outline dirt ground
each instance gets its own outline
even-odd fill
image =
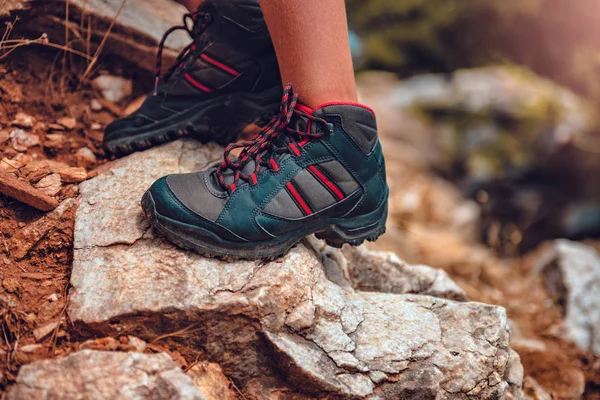
[[[73,227],[75,207],[71,207],[61,217],[44,219],[44,213],[0,195],[0,398],[4,396],[14,382],[20,366],[35,360],[62,356],[82,348],[129,350],[126,337],[108,338],[83,337],[71,326],[66,309],[72,258]],[[21,167],[19,173],[33,183],[46,173],[42,160],[50,160],[85,169],[90,177],[94,175],[94,170],[108,162],[101,150],[102,128],[126,107],[128,103],[150,88],[139,82],[151,83],[151,79],[136,79],[133,94],[121,104],[98,111],[91,111],[90,100],[100,97],[87,84],[79,86],[76,79],[68,79],[81,71],[76,67],[69,71],[54,69],[59,53],[39,48],[28,48],[14,52],[0,67],[0,160],[2,169],[20,168],[14,164],[39,165],[35,168]],[[556,399],[571,399],[585,385],[585,399],[600,399],[600,358],[577,350],[575,346],[558,338],[553,330],[561,318],[559,309],[546,294],[531,271],[535,253],[515,260],[509,272],[504,271],[492,279],[483,274],[473,275],[460,268],[446,268],[474,300],[497,302],[507,308],[509,316],[523,336],[540,344],[545,350],[540,351],[539,346],[522,344],[514,346],[521,356],[526,376],[531,376]],[[28,132],[38,137],[40,143],[22,151],[15,150],[13,140],[5,135],[13,129],[12,122],[20,111],[34,118]],[[184,369],[197,361],[191,349],[185,349],[174,340],[166,339],[151,343],[146,351],[168,351]],[[63,183],[58,195],[60,201],[77,197],[77,183]],[[57,126],[57,121],[64,117],[73,117],[77,125],[71,129]],[[122,64],[106,62],[102,65],[112,65],[111,74],[122,75],[126,69]],[[80,153],[82,147],[90,150],[94,157]],[[35,221],[37,230],[28,229]],[[528,382],[525,390],[532,393]]]

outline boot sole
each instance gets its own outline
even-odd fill
[[[368,214],[349,218],[332,218],[324,220],[315,225],[294,231],[263,242],[233,242],[225,240],[202,228],[170,219],[157,213],[154,201],[150,192],[145,192],[141,202],[143,210],[151,225],[160,235],[179,247],[196,252],[204,256],[217,258],[229,261],[241,259],[256,260],[256,259],[273,260],[284,255],[303,238],[313,233],[317,238],[325,240],[327,244],[333,247],[340,248],[346,243],[355,246],[361,245],[365,240],[374,242],[385,232],[388,209],[387,200],[376,210]]]
[[[192,136],[204,143],[212,141],[224,146],[235,140],[244,128],[250,124],[272,117],[276,113],[280,104],[281,88],[274,88],[268,91],[258,94],[241,93],[221,96],[199,104],[190,109],[170,117],[167,124],[156,129],[133,130],[129,136],[113,139],[107,138],[103,143],[103,150],[107,156],[122,157],[137,151],[141,151],[186,136]]]

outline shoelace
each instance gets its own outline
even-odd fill
[[[288,152],[300,157],[302,146],[314,139],[323,138],[324,133],[312,133],[309,125],[306,132],[295,130],[289,126],[294,113],[312,122],[321,124],[326,128],[326,132],[332,133],[332,129],[327,121],[313,116],[296,107],[299,96],[294,92],[291,84],[287,84],[284,90],[279,114],[272,119],[252,140],[231,144],[225,149],[224,160],[217,168],[215,172],[220,185],[231,194],[236,190],[238,180],[243,180],[253,184],[257,184],[257,175],[263,166],[277,171],[279,168],[274,157],[279,154]],[[285,148],[275,146],[275,140],[284,133],[288,135],[289,142]],[[251,159],[255,162],[254,171],[249,175],[241,172]],[[233,183],[226,184],[224,174],[225,170],[234,170],[234,176]],[[235,148],[244,148],[239,156],[232,160],[230,154]],[[297,142],[296,138],[302,138],[301,142]]]
[[[198,12],[184,14],[183,19],[183,25],[179,26],[175,26],[166,31],[161,40],[158,47],[156,67],[155,80],[154,95],[156,95],[158,91],[158,86],[161,80],[162,60],[162,55],[165,43],[169,35],[174,32],[180,30],[185,30],[192,39],[192,42],[181,51],[177,57],[175,62],[167,71],[164,76],[165,83],[172,75],[179,66],[181,66],[185,59],[190,53],[190,49],[194,46],[195,37],[201,33],[208,25],[212,20],[210,13]],[[198,23],[199,19],[203,21],[199,25]],[[191,21],[191,28],[189,25]]]

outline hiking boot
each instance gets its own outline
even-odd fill
[[[184,15],[184,25],[175,27],[168,30],[159,45],[155,90],[133,114],[113,122],[106,127],[103,145],[106,155],[121,156],[166,142],[190,133],[203,141],[215,141],[225,146],[234,140],[245,126],[264,118],[268,121],[277,111],[282,90],[278,64],[270,37],[259,4],[257,0],[205,0],[195,12]],[[193,40],[179,55],[174,65],[161,77],[162,50],[167,36],[177,30],[186,30]]]
[[[363,105],[346,103],[329,103],[313,109],[297,103],[297,98],[289,85],[284,92],[280,113],[251,141],[231,145],[225,150],[224,161],[202,172],[170,175],[157,180],[143,196],[142,206],[153,227],[170,241],[181,247],[195,250],[204,255],[235,259],[273,258],[284,254],[303,237],[314,233],[330,245],[339,248],[345,243],[357,246],[365,240],[374,241],[384,232],[387,213],[388,188],[386,183],[384,159],[377,135],[376,122],[374,112]],[[244,147],[238,157],[232,157],[231,150]]]

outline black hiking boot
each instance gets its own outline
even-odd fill
[[[388,188],[386,183],[384,160],[377,134],[375,115],[369,108],[358,104],[340,103],[329,103],[313,109],[297,103],[297,98],[289,85],[284,92],[280,113],[252,141],[231,145],[225,150],[224,161],[213,166],[204,172],[170,175],[157,180],[142,198],[142,206],[153,227],[161,234],[180,247],[194,250],[202,254],[230,259],[274,258],[285,253],[303,237],[314,233],[332,246],[340,247],[345,243],[360,245],[366,240],[375,241],[385,230],[387,211]],[[244,147],[238,158],[229,156],[232,149]]]
[[[188,133],[205,142],[212,141],[226,145],[234,140],[246,125],[264,119],[269,120],[277,111],[282,90],[278,65],[270,37],[257,0],[205,0],[196,12],[184,15],[184,26],[174,27],[167,31],[160,44],[157,59],[157,73],[154,93],[149,96],[138,110],[124,118],[116,120],[106,127],[103,145],[106,154],[118,157],[175,139]],[[161,79],[161,67],[162,51],[166,37],[172,32],[180,29],[187,31],[193,40],[179,55],[176,62]]]

